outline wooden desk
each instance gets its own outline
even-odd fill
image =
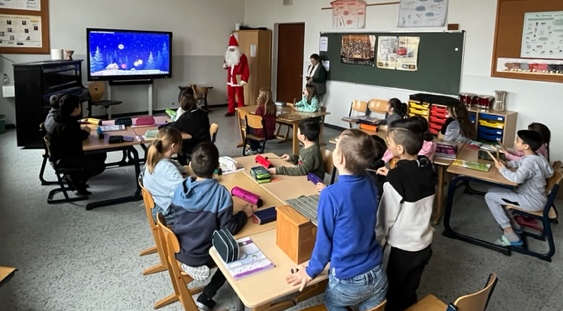
[[[6,284],[13,276],[17,268],[2,266],[0,266],[0,287]]]
[[[281,113],[277,115],[277,121],[285,124],[292,125],[293,131],[292,140],[292,154],[299,154],[299,141],[297,137],[298,127],[299,122],[306,119],[313,118],[322,117],[330,114],[330,112],[316,111],[318,112],[301,112],[293,111],[291,107],[285,107],[277,108]],[[252,106],[245,106],[236,108],[236,110],[244,110],[250,113],[254,113],[257,107],[256,104]],[[241,130],[241,137],[243,143],[244,139],[242,131]],[[242,123],[238,125],[242,128]],[[323,133],[322,127],[320,133]]]
[[[152,130],[158,130],[158,126],[142,126],[140,127],[132,127],[133,130],[137,139],[143,142],[144,144],[153,142],[156,139],[152,137],[148,138],[145,135],[147,131]],[[188,140],[192,138],[192,137],[189,133],[182,132],[182,139],[184,140]]]
[[[469,188],[469,182],[481,183],[499,187],[513,189],[517,184],[509,181],[502,176],[492,161],[482,160],[478,159],[478,148],[466,146],[458,154],[458,159],[492,164],[489,172],[483,172],[457,166],[450,165],[447,172],[458,175],[452,179],[448,188],[447,202],[444,217],[444,228],[443,235],[447,237],[456,239],[487,248],[498,251],[506,255],[510,255],[511,248],[497,245],[471,236],[461,234],[453,230],[450,224],[451,215],[453,207],[453,199],[458,183],[464,183],[470,194],[479,194],[483,195],[486,194]]]
[[[152,116],[155,120],[155,124],[158,125],[160,125],[172,122],[170,118],[167,116]],[[112,119],[110,120],[102,120],[102,125],[114,125],[116,119]],[[138,118],[139,117],[131,117],[132,123],[134,125],[135,125]]]
[[[269,183],[261,184],[259,185],[285,204],[286,200],[295,198],[302,195],[310,195],[317,194],[315,186],[312,182],[308,181],[306,176],[275,175],[274,179],[279,178],[282,179]],[[244,173],[254,182],[250,174],[250,168],[259,165],[255,161],[255,155],[249,156],[235,158],[239,165],[245,168]],[[283,165],[286,166],[295,166],[295,165],[284,160],[280,159],[278,155],[271,153],[261,155],[269,158],[269,161],[275,166]]]
[[[91,202],[86,205],[86,210],[90,210],[95,208],[122,203],[127,202],[141,200],[140,192],[141,190],[137,180],[140,173],[140,164],[138,152],[135,146],[141,144],[141,142],[137,140],[135,132],[129,127],[121,131],[113,131],[105,133],[103,139],[100,139],[96,131],[97,126],[88,125],[92,129],[88,138],[83,143],[83,150],[87,153],[107,152],[116,151],[125,151],[132,156],[135,173],[134,177],[135,179],[136,188],[133,194],[111,199],[95,202]],[[133,137],[133,141],[113,144],[109,144],[108,140],[110,135],[120,135]]]
[[[237,295],[244,305],[252,310],[260,311],[267,310],[281,310],[294,306],[297,301],[301,301],[322,293],[325,290],[328,277],[327,269],[322,273],[310,282],[303,292],[298,292],[299,287],[286,284],[285,278],[296,265],[276,244],[276,230],[271,230],[250,236],[253,241],[264,254],[270,260],[274,263],[275,268],[265,271],[260,272],[239,280],[234,280],[213,246],[209,252],[218,267],[223,273],[231,286],[236,291]],[[272,301],[297,292],[297,297],[291,297],[284,301],[279,301],[272,305]]]

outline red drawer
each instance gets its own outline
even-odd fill
[[[429,127],[430,130],[435,130],[440,131],[443,125],[444,124],[439,124],[431,123]]]
[[[434,111],[441,112],[445,112],[447,111],[447,107],[443,106],[432,105],[431,110]]]
[[[445,117],[441,117],[437,116],[434,114],[432,114],[430,118],[430,122],[432,123],[439,124],[441,125],[445,123],[446,119]]]
[[[442,118],[446,119],[447,117],[447,110],[445,111],[438,111],[432,110],[431,112],[431,116]]]

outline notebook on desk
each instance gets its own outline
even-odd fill
[[[307,196],[303,195],[293,199],[288,199],[286,202],[290,205],[297,211],[312,222],[315,225],[317,225],[317,212],[319,199],[319,195],[317,194],[315,195],[311,195]]]
[[[238,260],[226,264],[226,265],[233,278],[236,280],[249,276],[256,273],[274,268],[275,266],[254,243],[250,237],[246,237],[237,240],[239,248],[239,255]]]

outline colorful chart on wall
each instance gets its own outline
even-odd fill
[[[40,16],[10,15],[0,14],[0,47],[29,47],[42,48],[42,43],[41,18]]]
[[[521,57],[534,58],[563,59],[563,11],[553,11],[551,12],[527,12],[524,16],[524,23],[522,37]]]
[[[441,27],[445,25],[448,8],[448,0],[400,0],[398,27]]]
[[[366,3],[362,0],[337,0],[331,2],[332,10],[332,28],[351,29],[361,29],[365,27],[366,13]]]
[[[41,11],[41,1],[33,0],[0,0],[0,8],[5,9],[25,10],[40,11]]]
[[[420,38],[418,37],[405,36],[401,36],[398,41],[397,54],[397,63],[396,70],[414,71],[418,71],[418,57]]]
[[[368,66],[373,66],[375,62],[375,47],[376,35],[351,34],[353,35],[342,35],[341,44],[341,62],[347,64],[363,65]]]
[[[395,36],[379,36],[378,40],[377,63],[377,68],[390,69],[396,69],[397,63],[397,58],[398,38]]]

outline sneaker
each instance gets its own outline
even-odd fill
[[[202,281],[208,278],[210,274],[210,270],[208,266],[205,265],[197,267],[187,266],[189,265],[182,264],[181,266],[182,270],[196,280]]]
[[[514,242],[509,241],[503,234],[495,243],[496,244],[501,246],[510,247],[508,246],[518,247],[522,247],[523,245],[523,241],[521,240]]]
[[[199,310],[202,311],[210,311],[215,307],[216,303],[213,299],[209,298],[203,293],[197,298],[195,303]]]

